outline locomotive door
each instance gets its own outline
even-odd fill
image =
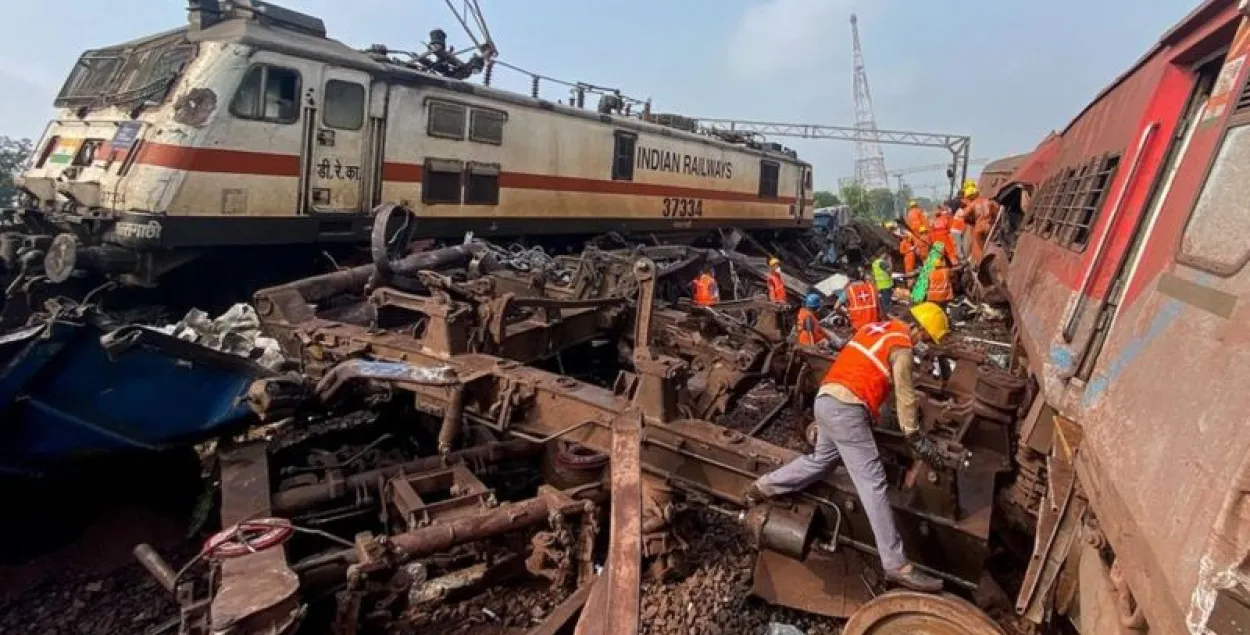
[[[366,160],[368,107],[371,77],[366,73],[327,65],[323,74],[319,102],[314,121],[308,124],[314,132],[309,149],[311,159],[308,163],[309,202],[312,210],[319,212],[360,212]]]

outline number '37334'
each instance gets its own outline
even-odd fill
[[[678,217],[682,218],[697,217],[701,217],[703,213],[703,201],[699,199],[687,198],[663,198],[662,212],[664,217]]]

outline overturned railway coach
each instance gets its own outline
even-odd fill
[[[810,167],[780,145],[737,143],[650,122],[650,112],[632,113],[611,93],[594,109],[563,105],[449,77],[378,46],[360,52],[327,37],[322,20],[253,0],[222,3],[192,2],[190,26],[83,55],[56,99],[57,117],[48,126],[19,182],[26,204],[9,217],[9,248],[2,253],[11,270],[44,268],[54,282],[68,278],[75,268],[100,270],[134,284],[152,284],[165,273],[206,253],[261,247],[354,244],[367,239],[374,207],[387,202],[414,209],[426,235],[587,235],[607,231],[686,232],[728,227],[781,231],[810,225]]]
[[[1194,10],[1063,130],[1044,141],[998,195],[1020,228],[1004,282],[1013,302],[1019,340],[1040,393],[1024,426],[1021,443],[1045,458],[1048,499],[1040,506],[1034,555],[1016,608],[1040,620],[1047,605],[1069,614],[1083,633],[1244,633],[1250,609],[1250,535],[1246,525],[1250,470],[1250,391],[1250,342],[1247,338],[1250,244],[1241,230],[1247,218],[1250,154],[1250,34],[1244,1],[1211,0]]]

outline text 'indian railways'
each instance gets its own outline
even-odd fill
[[[732,175],[732,162],[724,160],[695,156],[682,153],[639,146],[637,150],[636,168],[640,169],[678,173],[701,177],[730,179]]]

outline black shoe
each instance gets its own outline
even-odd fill
[[[931,593],[936,593],[942,589],[943,583],[940,579],[927,574],[912,565],[908,564],[897,570],[886,572],[885,576],[887,581],[903,586],[916,591]]]
[[[753,507],[766,501],[768,497],[761,491],[757,485],[753,482],[747,489],[743,496],[744,502],[747,507]]]

